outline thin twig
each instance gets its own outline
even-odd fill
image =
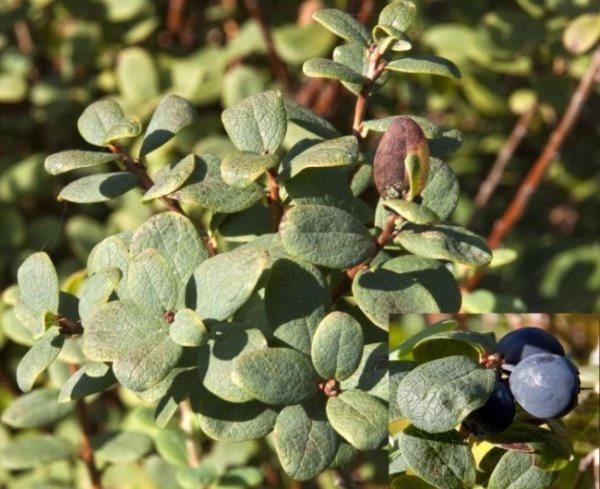
[[[272,70],[276,77],[290,93],[293,91],[293,87],[291,79],[286,67],[276,51],[274,41],[271,32],[270,27],[267,22],[264,13],[260,7],[258,0],[245,0],[246,8],[250,16],[258,22],[265,40],[267,49],[267,53]]]
[[[498,154],[485,180],[481,185],[477,194],[474,200],[475,207],[481,209],[486,205],[499,183],[505,170],[517,147],[527,133],[527,127],[533,115],[537,109],[537,104],[534,104],[531,108],[522,114],[518,119],[509,137]]]
[[[516,194],[504,214],[495,222],[494,227],[487,240],[489,247],[494,250],[523,214],[531,196],[536,189],[567,135],[572,128],[593,86],[596,74],[600,68],[600,48],[597,48],[593,55],[589,68],[581,80],[571,99],[566,111],[557,127],[550,137],[543,151],[518,189]],[[468,290],[472,290],[479,282],[484,272],[484,268],[470,278],[467,285]]]
[[[128,155],[124,153],[119,145],[115,144],[109,144],[108,149],[113,153],[121,156],[126,170],[138,177],[141,189],[147,190],[151,188],[154,184],[146,169],[145,165],[138,159],[131,159]],[[181,215],[186,216],[186,213],[178,202],[165,196],[158,198],[168,209]],[[203,232],[202,235],[203,242],[210,256],[215,256],[217,252],[209,236]]]
[[[100,472],[95,463],[95,459],[91,441],[92,432],[87,413],[87,406],[84,399],[78,399],[76,402],[76,409],[79,423],[82,433],[81,457],[88,470],[91,481],[91,485],[92,489],[101,489],[101,481]],[[78,370],[77,365],[71,364],[69,367],[72,375]]]
[[[368,62],[369,62],[368,68],[366,76],[371,82],[363,86],[357,99],[355,107],[352,131],[359,141],[362,139],[360,134],[362,125],[368,104],[368,98],[375,82],[381,75],[385,67],[385,64],[382,60],[382,54],[377,46],[372,46],[370,49]]]
[[[179,404],[180,416],[181,414],[180,426],[186,435],[186,446],[188,457],[188,462],[190,467],[198,467],[200,464],[200,455],[198,451],[198,447],[194,438],[194,434],[192,418],[192,409],[189,400],[185,400]]]
[[[172,33],[181,36],[182,32],[182,22],[183,12],[185,5],[186,0],[170,0],[168,5],[167,22],[167,29]]]

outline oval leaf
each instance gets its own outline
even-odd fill
[[[378,20],[378,24],[389,26],[403,32],[407,30],[412,23],[416,14],[416,7],[414,3],[407,1],[397,1],[388,5],[380,11]]]
[[[409,419],[414,426],[430,433],[441,433],[451,430],[466,417],[469,413],[485,404],[494,387],[495,375],[494,370],[482,368],[476,360],[463,356],[449,356],[423,364],[408,373],[400,384],[397,394],[399,408],[405,417]]]
[[[369,46],[371,42],[371,38],[366,28],[351,15],[338,9],[331,8],[329,9],[323,9],[316,11],[313,15],[313,19],[325,26],[329,30],[347,41],[359,44],[365,47]]]
[[[47,330],[43,335],[22,358],[17,368],[16,377],[19,388],[24,392],[30,392],[38,375],[48,368],[57,357],[61,350],[65,339],[56,325]]]
[[[194,272],[193,279],[196,294],[195,303],[195,311],[202,320],[222,321],[230,317],[250,296],[268,261],[268,253],[258,248],[245,248],[214,256],[200,264]]]
[[[460,71],[456,65],[447,59],[436,56],[428,55],[418,56],[414,56],[406,57],[392,61],[386,65],[385,69],[398,72],[422,74],[428,74],[451,77],[460,79],[461,75]]]
[[[429,224],[436,224],[440,222],[439,216],[427,206],[410,201],[398,199],[384,200],[381,204],[387,209],[394,212],[407,221],[416,224],[420,224],[424,225]]]
[[[323,472],[333,460],[339,445],[339,438],[327,420],[322,402],[312,402],[299,405],[287,406],[280,413],[275,424],[273,436],[276,450],[283,468],[288,475],[296,480],[307,480]]]
[[[531,454],[517,451],[507,451],[502,457],[494,469],[489,481],[489,487],[496,489],[508,489],[517,485],[520,487],[535,487],[541,489],[546,489],[552,486],[552,485],[559,475],[559,471],[549,471],[543,470],[533,465],[533,459]]]
[[[361,361],[363,349],[363,334],[359,323],[351,315],[341,312],[335,311],[326,316],[316,329],[311,350],[313,365],[321,377],[328,379],[334,378],[339,381],[349,378],[357,368]]]
[[[6,408],[2,414],[1,421],[6,424],[14,428],[26,429],[27,428],[39,428],[49,426],[57,422],[73,411],[73,405],[68,403],[59,403],[57,399],[59,391],[55,389],[39,389],[21,396],[15,400]]]
[[[42,315],[44,311],[58,312],[59,302],[59,289],[57,273],[48,255],[42,251],[31,255],[22,263],[17,272],[17,277],[20,293],[20,297],[24,304],[33,311]]]
[[[189,155],[176,163],[173,164],[161,171],[155,176],[154,183],[151,188],[146,191],[142,198],[142,202],[146,203],[158,198],[163,197],[179,189],[193,173],[195,166],[195,160],[194,155]]]
[[[492,261],[492,253],[484,239],[460,226],[448,224],[443,224],[431,226],[408,223],[401,228],[394,241],[412,253],[428,258],[446,260],[471,266],[479,267],[487,265]]]
[[[173,199],[202,206],[217,212],[234,213],[249,208],[264,197],[265,193],[262,187],[255,183],[243,189],[239,189],[226,184],[221,175],[219,159],[215,156],[208,154],[194,157],[195,161],[195,167],[194,171],[184,186],[169,196]]]
[[[372,255],[375,249],[374,243],[367,229],[354,217],[343,210],[332,207],[319,205],[303,205],[294,207],[286,212],[280,226],[280,232],[283,245],[290,254],[315,264],[337,269],[349,268],[362,262]]]
[[[174,320],[170,327],[169,332],[171,339],[180,345],[189,347],[200,346],[204,344],[208,341],[208,332],[205,325],[193,310],[184,308],[178,311],[175,315]]]
[[[458,432],[454,430],[443,433],[434,434],[419,430],[413,426],[410,426],[400,434],[399,439],[400,448],[411,469],[426,481],[438,487],[461,489],[475,486],[476,472],[475,460],[471,449],[461,438]],[[522,486],[526,487],[538,487],[536,486]]]
[[[247,151],[260,154],[274,153],[283,142],[287,128],[287,120],[281,92],[277,91],[269,91],[252,96],[225,110],[222,114],[222,121],[226,131],[235,146],[241,151]]]
[[[312,397],[317,393],[317,386],[318,376],[312,366],[309,357],[297,351],[287,348],[270,348],[270,349],[254,351],[240,356],[234,360],[232,376],[233,381],[255,399],[270,405],[290,405],[299,403]]]
[[[359,151],[357,139],[353,136],[345,136],[313,145],[288,161],[284,160],[281,171],[277,178],[277,182],[283,182],[295,176],[306,168],[321,168],[343,166],[351,165],[355,163],[358,157]]]
[[[0,467],[9,470],[20,470],[32,468],[40,464],[62,459],[69,459],[75,455],[75,449],[68,441],[51,435],[33,435],[19,439],[0,450]]]
[[[115,139],[122,137],[134,137],[141,133],[141,123],[135,118],[127,118],[118,103],[109,99],[96,102],[87,107],[78,120],[77,126],[80,133],[85,140],[89,143],[96,146],[105,146]]]
[[[331,304],[331,296],[328,285],[320,271],[312,265],[283,258],[276,260],[270,268],[265,287],[265,294],[264,305],[269,324],[280,343],[309,355],[314,333],[319,323],[324,317]]]
[[[155,249],[148,248],[134,257],[130,264],[128,276],[128,287],[131,293],[131,299],[141,307],[159,314],[174,310],[176,305],[178,296],[183,294],[183,290],[178,290],[178,284],[171,267],[167,260]]]
[[[315,58],[305,62],[303,65],[303,70],[304,74],[310,77],[324,78],[328,78],[359,85],[366,85],[371,81],[366,77],[343,64],[324,58]]]
[[[47,172],[53,175],[56,175],[77,169],[100,165],[114,161],[122,161],[122,155],[111,153],[102,153],[89,151],[73,150],[69,150],[50,155],[46,159],[44,165]]]
[[[372,396],[360,390],[348,390],[343,392],[338,396],[329,398],[326,405],[327,417],[335,430],[354,447],[362,451],[378,449],[386,441],[388,434],[388,410],[381,402]]]
[[[418,313],[448,311],[458,311],[461,303],[461,295],[453,275],[440,263],[436,261],[416,256],[403,256],[389,260],[378,268],[361,270],[355,277],[352,288],[355,298],[361,310],[378,326],[387,329],[389,325],[390,315],[406,313]]]
[[[242,189],[249,186],[269,169],[276,167],[280,160],[278,154],[271,154],[261,155],[245,151],[229,153],[222,161],[220,168],[223,179],[225,183],[234,187]]]
[[[192,104],[183,98],[173,94],[169,94],[162,99],[158,105],[151,119],[146,131],[140,152],[140,156],[144,156],[158,148],[168,141],[181,129],[193,123],[197,116],[197,112]]]
[[[138,186],[139,182],[138,177],[130,173],[122,172],[116,172],[114,173],[104,173],[86,176],[78,179],[64,187],[57,197],[58,201],[67,201],[77,203],[91,203],[104,202],[120,196]]]

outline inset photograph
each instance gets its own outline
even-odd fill
[[[591,314],[541,314],[409,314],[395,316],[390,325],[390,487],[394,489],[407,488],[453,488],[590,489],[598,486],[599,396],[599,344],[600,316]]]

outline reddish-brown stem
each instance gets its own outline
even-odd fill
[[[267,22],[264,13],[259,5],[259,0],[245,0],[245,5],[249,15],[259,23],[266,44],[268,57],[272,70],[276,77],[283,85],[287,91],[292,92],[293,88],[292,81],[285,65],[277,53],[275,47],[273,38],[271,32],[270,27]]]
[[[527,133],[527,127],[533,115],[537,109],[537,105],[534,105],[519,117],[509,137],[499,153],[490,170],[486,178],[480,187],[474,201],[475,207],[481,209],[486,205],[499,183],[505,170],[517,147]]]
[[[382,54],[377,46],[372,46],[369,55],[369,64],[366,77],[371,81],[366,85],[364,85],[357,99],[355,107],[352,129],[353,133],[358,140],[361,140],[360,132],[368,104],[368,98],[375,82],[379,78],[383,72],[385,65],[382,61]]]
[[[83,334],[83,328],[80,321],[74,321],[66,317],[61,315],[57,315],[56,317],[60,330],[61,334],[74,335],[78,335]]]
[[[28,55],[34,53],[35,46],[31,34],[29,26],[25,20],[20,19],[20,20],[15,21],[13,28],[18,47],[21,52]]]
[[[149,189],[155,184],[148,174],[145,166],[140,160],[136,159],[133,160],[123,152],[119,145],[111,144],[107,147],[112,153],[120,155],[127,171],[137,176],[140,183],[140,187],[145,190]],[[165,196],[159,198],[159,200],[170,210],[184,216],[186,215],[178,202]],[[214,256],[218,253],[209,237],[203,232],[203,242],[210,256]]]
[[[84,399],[78,399],[76,402],[76,409],[79,423],[82,433],[81,457],[88,470],[91,481],[91,487],[94,489],[101,489],[100,473],[95,463],[95,459],[91,441],[91,434],[92,434],[87,412],[87,407]],[[69,367],[72,375],[78,370],[77,365],[71,364]]]
[[[341,278],[340,282],[332,295],[332,300],[334,303],[351,287],[352,281],[359,271],[367,267],[373,259],[386,244],[392,240],[396,233],[396,221],[399,217],[393,213],[388,218],[381,233],[376,240],[375,249],[372,255],[365,261],[345,271]]]
[[[186,0],[170,0],[168,7],[167,20],[166,24],[168,30],[174,34],[181,35],[182,27],[182,20],[183,12]]]
[[[273,232],[277,232],[282,218],[282,210],[279,204],[279,187],[275,179],[275,172],[271,169],[266,172],[269,190],[268,198],[271,215],[272,223],[272,228]]]
[[[559,148],[570,131],[591,91],[597,73],[600,68],[600,48],[597,48],[592,57],[590,65],[572,96],[566,111],[557,127],[551,135],[548,142],[526,177],[519,187],[515,196],[501,218],[495,222],[494,227],[487,240],[489,247],[494,250],[522,215],[529,201],[554,158]],[[478,284],[484,273],[482,269],[468,280],[467,288],[471,290]]]

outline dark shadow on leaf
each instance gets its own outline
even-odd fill
[[[143,156],[155,150],[164,144],[172,138],[175,134],[171,131],[164,129],[157,129],[146,136],[144,139],[140,153]]]
[[[105,197],[110,199],[118,197],[124,194],[138,185],[139,181],[137,177],[130,173],[120,173],[116,174],[110,175],[99,184],[99,193]]]

